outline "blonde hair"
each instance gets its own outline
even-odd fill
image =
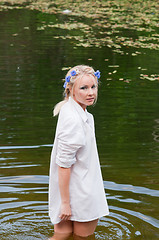
[[[78,80],[76,79],[80,79],[85,75],[92,75],[96,80],[98,82],[97,78],[94,74],[95,72],[93,68],[89,66],[83,65],[77,65],[69,70],[65,77],[65,80],[69,75],[70,77],[70,81],[68,82],[65,81],[65,89],[63,94],[64,96],[64,100],[61,101],[55,105],[53,112],[53,116],[55,116],[59,114],[61,108],[68,100],[71,95],[71,93],[70,89],[72,89],[74,85],[74,83]],[[77,73],[73,76],[71,74],[71,72],[74,71]]]

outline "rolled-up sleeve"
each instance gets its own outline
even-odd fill
[[[82,127],[78,122],[73,119],[69,118],[71,119],[64,120],[66,121],[61,124],[57,137],[57,149],[56,162],[60,167],[69,168],[76,162],[76,155],[79,149],[84,146],[85,142],[85,138],[84,133]]]

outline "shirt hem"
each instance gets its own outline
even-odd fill
[[[86,220],[82,220],[84,219],[80,220],[75,218],[70,218],[70,221],[81,222],[89,222],[94,220],[99,219],[105,216],[108,216],[109,215],[109,211],[108,213],[100,215],[101,216],[91,218]],[[63,220],[58,220],[60,221],[52,221],[51,220],[52,224],[57,224],[61,222]]]

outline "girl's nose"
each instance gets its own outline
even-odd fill
[[[93,89],[91,88],[89,88],[89,90],[88,94],[91,95],[93,94]]]

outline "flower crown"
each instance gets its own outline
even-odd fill
[[[79,71],[78,69],[76,70],[72,70],[70,73],[70,75],[66,76],[65,81],[63,87],[66,88],[67,83],[69,83],[71,79],[71,77],[78,75]],[[98,69],[95,73],[94,71],[94,74],[97,78],[98,80],[100,77],[100,72]]]

